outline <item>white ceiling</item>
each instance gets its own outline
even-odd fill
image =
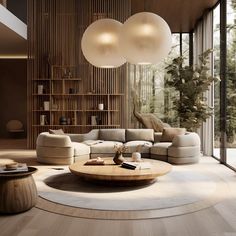
[[[0,4],[0,58],[15,58],[19,57],[19,58],[28,56],[27,55],[27,26],[9,11],[4,7]]]

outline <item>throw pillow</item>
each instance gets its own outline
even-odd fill
[[[185,128],[164,128],[162,133],[161,142],[172,142],[172,140],[173,140],[175,136],[180,135],[181,135],[185,134],[186,130]]]
[[[56,130],[50,129],[49,128],[49,132],[50,134],[63,135],[65,134],[63,130],[61,129]]]

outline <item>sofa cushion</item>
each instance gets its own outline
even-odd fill
[[[135,141],[139,140],[144,141],[148,141],[153,142],[154,140],[154,130],[152,129],[127,129],[126,132],[126,142],[131,141]]]
[[[196,146],[200,146],[200,139],[198,134],[193,132],[194,133],[188,133],[184,135],[179,135],[174,138],[172,142],[172,145],[176,147],[181,147]]]
[[[94,129],[90,131],[90,132],[82,134],[67,134],[70,138],[72,142],[82,142],[88,140],[98,140],[99,138],[99,131],[98,129]]]
[[[61,129],[56,130],[50,129],[49,130],[49,134],[54,134],[61,135],[65,135],[64,131]]]
[[[71,147],[72,145],[70,137],[66,135],[62,135],[50,134],[47,132],[43,132],[42,134],[41,132],[37,138],[36,145],[38,146],[55,147]]]
[[[115,153],[114,146],[115,144],[122,145],[124,144],[121,142],[107,141],[103,141],[103,142],[93,145],[90,146],[91,153],[109,153],[113,154]]]
[[[186,130],[185,128],[165,128],[162,133],[161,142],[172,142],[172,140],[173,140],[175,136],[180,135],[181,135],[185,134]]]
[[[141,153],[150,153],[150,148],[152,145],[152,143],[147,141],[128,141],[130,142],[126,142],[125,145],[127,147],[127,151],[124,153],[132,153],[137,151]],[[137,150],[137,149],[139,145],[144,145],[138,149],[140,150]]]
[[[37,157],[39,157],[39,156],[43,158],[44,157],[48,158],[50,157],[54,157],[58,159],[62,158],[73,158],[74,154],[74,150],[73,147],[52,147],[42,146],[38,146],[36,147]]]
[[[160,142],[161,141],[162,133],[163,132],[155,132],[154,135],[154,140],[155,144],[156,142]]]
[[[125,129],[100,129],[99,132],[99,139],[106,141],[112,141],[125,142]]]
[[[171,164],[193,164],[198,162],[199,160],[199,156],[185,157],[180,158],[176,157],[170,157],[169,155],[168,160],[168,162]]]
[[[170,146],[168,149],[168,156],[175,157],[183,158],[185,157],[200,156],[200,146],[184,147],[178,147]]]
[[[87,145],[82,143],[72,142],[72,145],[74,149],[74,156],[86,155],[90,154],[90,147]]]
[[[149,129],[153,129],[157,132],[162,132],[162,131],[164,127],[164,123],[158,118],[153,114],[149,113],[150,114],[143,114],[141,120],[142,118],[142,122],[144,126],[145,127]]]
[[[104,141],[102,140],[85,140],[87,141],[83,141],[82,143],[88,145],[86,146],[91,146],[96,144],[101,143]]]
[[[73,157],[67,158],[50,157],[45,157],[37,156],[37,161],[41,163],[47,164],[60,165],[69,165],[73,164],[74,160],[74,158]]]
[[[156,143],[152,146],[150,151],[152,155],[153,154],[165,156],[169,155],[168,154],[168,150],[169,146],[171,146],[172,143],[170,142],[159,142],[161,143]]]

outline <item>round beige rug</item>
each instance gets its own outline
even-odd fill
[[[104,219],[140,219],[165,217],[184,214],[200,210],[211,206],[221,201],[223,197],[221,193],[225,194],[228,191],[226,183],[219,177],[211,173],[206,173],[194,168],[188,168],[188,166],[173,166],[173,170],[168,174],[159,178],[155,183],[144,186],[138,186],[130,187],[97,185],[82,180],[70,173],[68,168],[57,170],[50,168],[46,171],[36,176],[36,182],[40,198],[37,206],[38,208],[61,214],[77,217]]]

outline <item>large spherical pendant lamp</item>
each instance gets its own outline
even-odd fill
[[[97,67],[108,68],[118,67],[125,63],[126,61],[122,55],[119,49],[119,44],[118,44],[120,29],[121,31],[122,24],[116,20],[110,19],[102,19],[96,21],[89,26],[85,31],[83,35],[81,43],[82,51],[84,55],[88,62]]]
[[[134,15],[127,19],[123,25],[122,29],[121,29],[119,41],[120,41],[120,48],[123,55],[127,61],[133,64],[155,64],[159,62],[168,55],[171,48],[171,32],[169,27],[167,23],[159,16],[153,13],[147,12],[142,12]]]

